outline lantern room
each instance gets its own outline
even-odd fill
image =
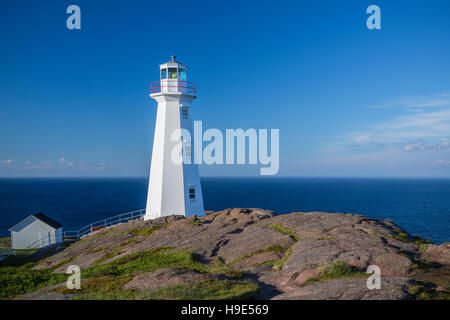
[[[151,94],[162,93],[178,93],[195,96],[196,95],[195,84],[187,81],[186,72],[187,67],[183,64],[176,61],[176,56],[171,56],[171,61],[165,63],[160,65],[160,81],[156,81],[152,83],[151,90]]]
[[[186,79],[186,66],[176,61],[175,60],[176,56],[171,56],[171,61],[168,62],[160,65],[160,79],[163,80],[167,79],[174,80],[181,80],[185,81]]]

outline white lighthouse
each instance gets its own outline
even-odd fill
[[[156,100],[158,104],[149,181],[145,220],[171,215],[180,215],[189,216],[193,214],[204,215],[204,210],[202,192],[197,166],[192,159],[194,152],[191,136],[193,125],[191,114],[190,104],[196,97],[196,85],[192,82],[188,82],[186,78],[186,66],[176,61],[173,55],[171,61],[160,65],[160,81],[152,82],[150,97]]]

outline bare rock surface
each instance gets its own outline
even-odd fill
[[[321,284],[302,287],[288,291],[273,298],[273,300],[407,300],[411,297],[407,289],[412,286],[411,280],[407,278],[387,278],[383,282],[380,290],[375,289],[369,290],[366,285],[366,279],[356,278],[347,278],[343,279],[331,280]]]
[[[174,250],[189,250],[198,254],[204,264],[216,264],[218,259],[230,267],[244,271],[246,277],[257,282],[260,287],[260,298],[293,299],[408,299],[407,289],[416,275],[424,270],[419,270],[425,260],[433,261],[443,275],[448,276],[448,272],[442,272],[450,265],[449,244],[437,245],[420,245],[403,230],[388,220],[375,220],[356,214],[313,212],[296,212],[288,214],[277,214],[273,211],[253,208],[236,208],[213,212],[209,211],[202,217],[169,216],[147,221],[131,221],[90,234],[63,250],[56,251],[38,264],[35,269],[54,268],[56,272],[65,272],[68,265],[75,264],[84,269],[96,265],[105,264],[130,254],[155,248],[170,247]],[[153,272],[140,274],[124,287],[144,290],[174,284],[213,279],[218,276],[174,269],[161,269]],[[365,279],[360,277],[332,279],[320,284],[306,285],[308,279],[318,277],[325,268],[338,262],[342,262],[363,273],[370,264],[380,266],[384,286],[382,290],[368,290],[365,285]]]
[[[428,245],[427,249],[422,253],[422,259],[426,259],[431,261],[445,265],[450,265],[450,243],[444,243],[444,244],[437,246],[439,245],[434,245],[432,244]]]

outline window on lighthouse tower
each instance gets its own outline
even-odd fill
[[[191,200],[195,200],[195,189],[194,187],[190,187],[189,190],[189,197]]]
[[[188,119],[188,110],[187,108],[183,108],[181,109],[182,115],[182,119]]]

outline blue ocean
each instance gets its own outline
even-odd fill
[[[450,241],[450,179],[353,179],[331,178],[258,178],[202,178],[205,209],[215,211],[227,208],[246,207],[270,209],[280,213],[287,213],[297,211],[317,211],[351,213],[356,213],[379,219],[390,219],[410,233],[438,243]],[[8,228],[23,219],[31,213],[43,212],[63,225],[65,230],[76,230],[90,223],[119,214],[145,207],[148,181],[144,178],[20,178],[10,179],[2,178],[0,182],[0,237],[8,236]]]

